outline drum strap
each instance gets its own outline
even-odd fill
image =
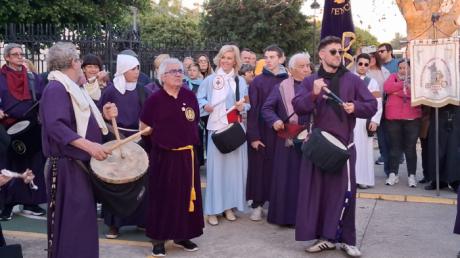
[[[194,202],[196,199],[196,193],[194,184],[195,168],[194,152],[194,148],[193,145],[188,145],[186,146],[173,149],[171,150],[176,151],[181,151],[190,150],[191,158],[192,162],[192,171],[191,190],[190,197],[189,212],[193,212],[195,211]]]
[[[59,158],[57,157],[50,157],[49,160],[49,165],[51,169],[51,198],[50,203],[48,209],[48,214],[50,221],[50,227],[48,230],[48,258],[52,258],[53,256],[52,252],[53,252],[54,231],[56,204],[57,182],[57,162]]]

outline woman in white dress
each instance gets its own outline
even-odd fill
[[[354,130],[354,141],[357,155],[356,160],[356,181],[359,188],[367,188],[375,185],[374,174],[373,141],[373,137],[368,135],[368,131],[376,133],[382,114],[382,103],[381,92],[377,81],[367,76],[371,59],[371,57],[367,54],[360,54],[357,58],[356,74],[365,81],[365,84],[373,95],[377,98],[378,104],[378,110],[375,115],[371,118],[369,122],[365,119],[356,118],[356,124]]]
[[[218,54],[214,59],[214,62],[217,67],[217,71],[204,79],[198,90],[197,96],[200,108],[204,110],[209,116],[207,127],[208,132],[207,159],[206,165],[207,177],[207,185],[205,201],[205,214],[208,215],[208,223],[212,225],[218,225],[217,215],[224,213],[226,219],[230,221],[237,220],[232,209],[243,211],[247,208],[245,195],[246,191],[247,165],[247,146],[245,142],[235,150],[226,154],[221,153],[216,147],[211,137],[214,132],[226,127],[229,123],[238,122],[244,127],[241,114],[248,111],[250,108],[248,101],[248,87],[243,77],[237,75],[241,64],[239,50],[235,45],[225,45],[220,50]],[[233,108],[233,112],[228,112]]]

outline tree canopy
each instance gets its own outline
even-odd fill
[[[288,0],[284,1],[268,0],[210,0],[204,4],[204,12],[201,22],[202,31],[204,38],[219,40],[223,39],[229,41],[234,42],[241,47],[247,47],[252,49],[257,52],[261,52],[267,45],[276,43],[289,54],[306,49],[306,44],[310,39],[312,35],[312,26],[307,21],[307,17],[300,12],[301,6],[304,1],[300,0]]]

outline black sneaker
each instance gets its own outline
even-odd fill
[[[156,257],[162,257],[166,256],[166,252],[164,243],[159,243],[154,245],[152,251],[152,255]]]
[[[177,247],[183,248],[186,252],[187,251],[191,252],[199,250],[198,246],[196,244],[189,240],[185,240],[181,241],[174,241],[174,245]]]
[[[0,215],[0,220],[3,221],[8,221],[12,219],[13,211],[13,207],[15,206],[9,205],[5,205]]]
[[[23,211],[22,211],[24,214],[38,216],[42,216],[46,214],[46,211],[42,208],[37,205],[24,205]]]

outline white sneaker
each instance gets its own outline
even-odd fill
[[[392,186],[393,185],[398,183],[399,181],[399,176],[398,176],[394,173],[390,173],[388,178],[386,179],[386,183],[384,184]]]
[[[410,175],[408,179],[408,186],[414,188],[415,188],[417,184],[416,182],[415,175]]]
[[[259,207],[255,208],[250,216],[250,219],[253,221],[258,221],[262,220],[262,215],[263,209],[260,205]]]
[[[317,240],[314,244],[309,247],[305,249],[305,251],[311,253],[315,253],[327,250],[332,250],[336,249],[336,245],[331,242],[326,240]]]
[[[359,249],[355,246],[353,246],[342,243],[340,246],[340,248],[346,252],[349,256],[354,257],[360,257],[362,255]]]

